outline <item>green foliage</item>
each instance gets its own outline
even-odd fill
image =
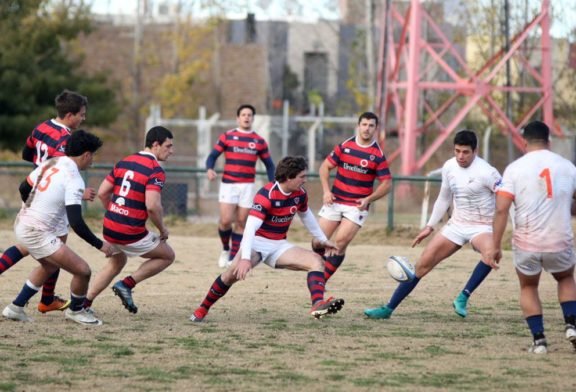
[[[118,111],[113,92],[106,87],[104,75],[88,76],[83,74],[80,68],[82,56],[74,45],[76,36],[90,33],[89,9],[82,1],[74,4],[66,1],[26,0],[9,0],[0,2],[0,92],[0,148],[20,149],[24,139],[28,136],[35,125],[55,115],[54,104],[54,97],[65,88],[77,91],[89,97],[90,107],[89,116],[92,125],[106,125],[116,118]]]

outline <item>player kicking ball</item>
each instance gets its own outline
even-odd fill
[[[344,304],[344,299],[324,298],[325,287],[324,266],[322,258],[312,251],[295,246],[287,241],[287,232],[296,213],[308,231],[331,253],[337,250],[336,246],[324,235],[308,205],[308,196],[303,186],[307,178],[307,163],[303,157],[287,156],[280,161],[275,172],[275,182],[270,182],[259,190],[255,197],[248,217],[240,250],[227,270],[216,278],[203,301],[190,317],[191,322],[202,322],[213,305],[226,294],[232,285],[245,278],[250,270],[262,262],[273,268],[301,271],[307,271],[307,283],[313,305],[309,314],[316,318],[339,312]]]

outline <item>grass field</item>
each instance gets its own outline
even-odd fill
[[[345,298],[346,304],[342,312],[330,318],[315,320],[308,315],[310,305],[304,273],[272,270],[264,265],[256,268],[245,282],[240,282],[213,307],[204,324],[191,324],[188,318],[221,270],[216,265],[220,242],[211,234],[215,228],[209,225],[202,230],[181,228],[169,241],[176,251],[177,261],[168,270],[136,287],[134,297],[140,312],[136,315],[128,314],[109,288],[94,303],[97,314],[105,323],[100,327],[85,327],[65,320],[61,313],[41,314],[35,310],[38,298],[33,299],[26,310],[36,322],[25,324],[0,319],[0,391],[165,391],[169,390],[202,391],[462,391],[543,391],[576,390],[576,381],[573,376],[575,354],[564,338],[563,322],[552,278],[545,276],[541,287],[549,347],[548,356],[533,356],[525,351],[532,340],[518,306],[518,286],[508,250],[501,269],[490,276],[473,296],[468,319],[461,319],[453,313],[451,302],[461,289],[479,257],[468,247],[442,264],[425,279],[389,320],[368,320],[363,317],[362,309],[384,303],[396,286],[387,274],[384,263],[389,255],[398,254],[416,260],[421,248],[411,249],[407,245],[411,233],[401,232],[391,236],[378,228],[367,228],[349,250],[345,263],[328,284],[328,295]],[[36,262],[28,257],[0,277],[0,308],[6,306],[18,292]],[[94,272],[102,268],[106,260],[72,234],[69,243],[90,262]],[[67,296],[69,276],[63,272],[56,291]],[[12,231],[2,230],[3,246],[13,243]],[[306,247],[305,237],[297,228],[294,238]],[[133,271],[139,262],[133,258],[125,271]]]

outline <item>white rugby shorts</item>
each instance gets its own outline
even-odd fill
[[[251,208],[253,203],[254,189],[254,183],[225,183],[221,182],[219,190],[219,202],[222,203],[233,204],[237,205],[242,208]]]
[[[295,246],[286,240],[273,240],[269,239],[259,236],[255,236],[252,245],[252,252],[256,252],[260,257],[262,262],[271,267],[274,268],[276,267],[276,263],[279,257],[288,250]]]
[[[130,257],[138,257],[147,253],[155,249],[159,246],[160,242],[160,237],[157,233],[149,232],[145,237],[138,241],[130,244],[112,244],[113,254],[123,253]]]
[[[64,216],[62,220],[58,223],[54,229],[55,234],[60,237],[68,235],[69,231],[69,223],[67,217],[68,216]]]
[[[333,203],[329,205],[324,204],[320,210],[318,214],[321,217],[331,221],[335,221],[340,222],[343,217],[347,219],[361,227],[362,227],[368,216],[368,210],[364,210],[362,211],[355,206],[353,206],[337,203]]]
[[[14,231],[17,241],[25,247],[33,258],[37,260],[50,256],[60,249],[64,244],[55,231],[47,231],[34,226],[29,226],[21,223],[17,220],[14,227]]]
[[[457,245],[462,246],[469,242],[478,235],[485,233],[492,233],[492,225],[463,225],[455,224],[449,221],[442,229],[441,234],[446,238]]]
[[[539,274],[543,269],[550,273],[556,273],[565,271],[576,265],[576,259],[573,248],[571,247],[561,252],[533,252],[523,251],[519,249],[514,249],[513,260],[516,269],[525,275],[530,276]]]

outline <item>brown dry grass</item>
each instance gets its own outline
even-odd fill
[[[409,391],[511,390],[534,391],[576,390],[576,382],[572,376],[574,353],[563,337],[563,324],[552,280],[546,276],[541,288],[550,353],[542,358],[525,353],[531,338],[518,307],[518,287],[508,253],[500,271],[492,274],[471,299],[471,315],[464,321],[453,314],[451,303],[479,258],[468,247],[444,263],[423,281],[389,320],[376,321],[364,319],[363,308],[380,304],[389,297],[396,285],[385,272],[384,262],[390,254],[400,254],[415,261],[421,249],[410,249],[408,245],[416,231],[407,228],[391,236],[377,225],[365,227],[349,251],[344,265],[329,284],[329,295],[346,298],[343,312],[319,322],[308,317],[309,300],[304,273],[272,270],[265,266],[257,267],[245,282],[240,282],[213,308],[204,324],[192,325],[187,318],[202,299],[214,279],[221,271],[216,265],[219,247],[214,224],[192,224],[172,221],[171,243],[177,254],[177,262],[163,273],[137,286],[134,296],[140,310],[137,315],[129,314],[109,289],[93,305],[105,324],[97,328],[84,327],[64,320],[62,313],[42,315],[35,310],[36,297],[26,310],[36,321],[30,325],[0,319],[0,391],[58,391],[62,390],[139,391],[189,390],[196,391],[296,391],[303,390],[340,391],[378,390]],[[0,277],[0,307],[5,307],[17,293],[36,262],[28,257]],[[106,260],[71,234],[70,245],[89,261],[94,271],[101,269]],[[291,239],[307,247],[307,237],[299,225],[291,234]],[[57,291],[66,294],[70,277],[63,272]],[[2,233],[4,246],[13,243],[13,234],[5,229]],[[138,260],[130,260],[125,272],[133,271],[138,265]]]

